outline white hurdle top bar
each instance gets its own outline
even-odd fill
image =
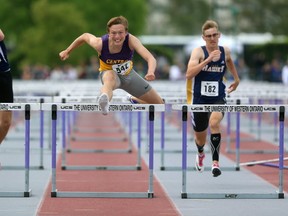
[[[210,104],[204,105],[186,105],[174,104],[173,106],[172,104],[172,109],[177,110],[182,110],[185,105],[187,108],[187,112],[251,112],[255,113],[270,112],[279,112],[280,110],[281,105],[214,105],[208,105]]]
[[[14,102],[17,103],[39,103],[43,102],[41,103],[53,102],[52,100],[52,96],[42,96],[44,97],[40,96],[14,96]]]
[[[92,103],[45,103],[43,104],[42,105],[42,110],[52,110],[52,106],[54,105],[56,106],[58,111],[75,111],[94,112],[100,112],[101,110],[100,106],[98,104]],[[165,111],[165,105],[163,104],[110,104],[109,107],[109,112],[118,112],[125,111],[123,112],[131,111],[135,111],[137,112],[141,111],[145,112],[150,111],[150,107],[153,106],[155,112],[161,112]]]
[[[10,110],[11,111],[17,111],[26,110],[26,105],[29,105],[30,109],[30,110],[34,110],[37,111],[41,110],[41,106],[40,103],[0,103],[0,111],[6,111]]]

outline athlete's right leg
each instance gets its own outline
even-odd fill
[[[11,125],[12,117],[12,111],[0,111],[0,145],[6,136],[8,132]]]
[[[207,130],[205,130],[201,132],[194,132],[195,138],[195,143],[197,148],[197,152],[195,162],[195,166],[197,171],[202,172],[204,171],[204,163],[203,163],[205,156],[204,147],[206,143]]]
[[[103,84],[100,91],[102,95],[103,93],[108,95],[109,101],[112,99],[113,95],[113,90],[114,90],[119,87],[120,83],[120,81],[116,73],[112,70],[109,70],[101,72],[100,76],[102,84]]]
[[[110,102],[113,96],[113,90],[114,90],[120,85],[120,81],[118,77],[114,71],[113,70],[109,70],[107,71],[102,71],[100,77],[101,77],[101,81],[103,85],[100,91],[101,93],[99,99],[99,106],[101,107],[102,113],[102,114],[107,115],[109,110],[109,100]]]
[[[207,131],[209,119],[209,113],[192,112],[191,115],[191,120],[193,127],[194,131],[194,135],[195,143],[197,148],[197,152],[196,156],[195,165],[196,169],[200,172],[203,172],[204,170],[204,163],[203,163],[205,156],[204,147],[206,143]]]

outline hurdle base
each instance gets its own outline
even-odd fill
[[[31,197],[32,195],[32,191],[30,188],[28,191],[20,192],[14,191],[0,192],[0,197]]]
[[[68,198],[153,198],[154,196],[154,194],[150,192],[81,192],[63,191],[60,191],[56,192],[51,192],[51,197]]]
[[[278,198],[280,199],[284,199],[285,197],[284,193],[278,193]]]
[[[1,170],[25,170],[25,167],[23,166],[14,166],[10,165],[12,166],[6,165],[8,166],[1,166]],[[40,165],[41,166],[30,166],[29,169],[32,170],[43,170],[44,168],[44,167]]]
[[[256,150],[243,149],[239,150],[240,155],[241,153],[246,154],[276,154],[280,151],[276,150],[260,150],[262,149]],[[233,153],[233,154],[237,152],[234,150],[229,149],[231,150],[226,150],[226,153]]]
[[[162,171],[181,171],[183,170],[182,167],[178,166],[180,167],[168,166],[161,166],[160,169]],[[221,167],[221,170],[224,171],[240,171],[240,167],[234,166],[236,167]],[[194,167],[187,167],[187,171],[196,171],[196,168]],[[209,172],[211,171],[211,167],[206,167],[205,166],[204,171],[209,171]]]
[[[61,169],[64,170],[141,170],[141,166],[137,165],[138,166],[62,166]]]
[[[53,192],[52,191],[50,196],[53,197],[57,197],[57,190]]]
[[[69,153],[130,153],[133,151],[130,148],[128,149],[67,149],[66,152]]]
[[[241,193],[187,193],[183,195],[182,194],[182,198],[191,199],[283,199],[284,197],[284,193]]]
[[[175,153],[182,154],[182,150],[176,150],[178,149],[172,150],[174,149],[168,150],[164,149],[166,150],[156,149],[155,151],[154,149],[154,153],[162,153],[173,154]],[[198,152],[193,150],[188,150],[187,153],[195,154]]]
[[[122,142],[128,141],[128,138],[126,137],[118,137],[120,138],[116,137],[117,138],[111,137],[78,137],[75,136],[71,137],[71,140],[74,141],[80,141],[85,142],[85,141],[89,142],[93,141],[110,142],[119,142],[124,141]]]
[[[187,199],[187,196],[188,198],[186,191],[185,193],[181,192],[181,198],[183,199]]]

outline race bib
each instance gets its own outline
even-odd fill
[[[121,64],[118,64],[112,65],[112,69],[118,74],[123,75],[128,75],[131,71],[133,67],[133,62],[131,61],[127,61]]]
[[[219,83],[216,81],[202,81],[201,84],[201,95],[208,96],[218,96],[219,88]]]

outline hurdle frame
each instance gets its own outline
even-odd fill
[[[30,170],[43,170],[44,168],[44,122],[44,113],[40,108],[40,119],[39,126],[40,124],[39,137],[39,153],[40,151],[39,157],[40,155],[39,161],[39,165],[30,166]],[[42,104],[43,103],[52,102],[52,97],[46,96],[42,97],[34,96],[25,97],[27,96],[15,96],[14,99],[14,103],[38,103]],[[7,165],[0,168],[3,170],[21,170],[26,168],[23,166],[17,166],[15,165],[11,166]],[[31,141],[31,136],[30,139]]]
[[[159,105],[139,104],[130,105],[110,105],[108,110],[111,112],[120,110],[111,110],[110,107],[120,106],[127,107],[128,111],[145,112],[149,111],[149,123],[151,134],[150,132],[149,141],[150,148],[149,153],[149,165],[148,188],[148,192],[83,192],[61,191],[57,190],[56,182],[56,156],[57,148],[56,150],[57,124],[57,110],[68,111],[84,111],[75,106],[75,104],[68,104],[64,103],[60,104],[50,103],[52,104],[44,104],[41,109],[47,110],[51,110],[52,127],[51,132],[52,130],[52,180],[51,185],[52,183],[51,197],[82,197],[105,198],[154,198],[154,185],[153,187],[154,169],[154,124],[155,112],[161,112],[165,111],[165,106],[160,104]],[[94,107],[93,112],[97,112],[101,111],[99,105],[91,104],[86,104]]]
[[[74,112],[68,112],[62,111],[62,159],[62,170],[141,170],[141,144],[138,140],[138,151],[136,165],[132,166],[125,166],[121,165],[113,166],[88,166],[66,165],[66,153],[132,153],[132,112],[130,112],[124,116],[128,118],[129,132],[128,147],[125,149],[77,149],[67,148],[67,146],[70,146],[70,139],[71,139],[69,131],[67,133],[66,127],[70,127],[69,115]],[[80,97],[54,97],[53,102],[69,103],[73,102],[82,103],[95,103],[99,100],[97,96],[84,96]],[[94,138],[89,140],[97,141],[103,141],[101,142],[110,141],[127,141],[127,137],[125,134],[124,139],[118,140],[120,139],[111,139],[111,137],[105,138],[106,137],[98,138]],[[111,101],[117,103],[121,102],[122,98],[115,98]],[[138,125],[138,133],[140,133],[140,128]],[[84,141],[88,140],[84,138],[80,139]],[[68,113],[68,121],[66,117]],[[138,122],[140,117],[138,114]]]
[[[77,140],[81,139],[74,136],[71,137],[70,129],[69,131],[68,129],[67,138],[63,146],[67,147],[66,151],[69,153],[131,153],[132,151],[132,145],[131,140],[127,140],[129,141],[128,146],[126,149],[74,149],[70,147],[70,140]],[[53,97],[53,102],[56,103],[97,103],[98,99],[99,96],[72,96],[66,97],[60,96],[57,96]],[[118,139],[113,139],[110,137],[106,138],[81,138],[82,141],[103,141],[101,142],[110,141],[114,141],[116,142],[120,140]],[[66,122],[66,113],[65,111],[62,115],[62,122],[63,120],[62,126],[66,127],[66,124],[63,123]],[[121,102],[121,98],[114,97],[111,102],[114,103]],[[67,126],[70,127],[70,113],[68,112]],[[122,141],[126,141],[127,137],[126,136],[122,137]],[[65,132],[66,135],[66,131],[62,131]],[[75,130],[75,128],[72,129]]]
[[[284,153],[284,128],[285,110],[285,106],[277,105],[261,105],[264,111],[269,112],[279,112],[279,185],[278,190],[274,193],[191,193],[187,192],[187,145],[187,113],[195,111],[200,112],[213,112],[213,107],[224,107],[231,107],[228,112],[239,112],[239,109],[236,108],[244,105],[208,105],[174,105],[171,109],[178,110],[182,110],[182,146],[183,150],[182,157],[182,183],[181,198],[184,199],[284,199],[283,182],[283,169],[284,161],[283,163]],[[253,107],[248,105],[243,106],[246,107]]]
[[[14,111],[20,111],[24,110],[25,112],[25,155],[24,176],[25,174],[24,181],[24,191],[0,191],[0,197],[29,197],[32,195],[32,191],[29,184],[30,178],[30,128],[31,110],[40,111],[41,107],[40,103],[29,103],[31,104],[25,103],[1,103],[0,106],[0,111],[9,111],[7,110]]]
[[[130,166],[116,165],[118,166],[87,166],[67,165],[66,162],[66,139],[67,141],[66,132],[66,119],[65,115],[66,111],[62,112],[62,165],[62,170],[141,170],[141,143],[138,138],[138,142],[137,157],[136,165]],[[109,149],[98,149],[83,151],[83,149],[78,151],[76,149],[73,151],[67,151],[70,153],[102,153],[131,153],[132,151],[132,112],[129,112],[124,114],[128,114],[129,136],[129,140],[128,138],[129,143],[129,147],[130,151],[128,151],[124,149]],[[141,125],[140,127],[138,123],[138,135],[141,131]],[[140,117],[138,114],[138,122],[140,121]],[[68,139],[69,141],[69,136]]]
[[[161,152],[160,163],[161,163],[160,170],[163,171],[182,171],[182,167],[180,166],[165,166],[164,163],[164,158],[166,150],[164,150],[165,146],[165,125],[164,121],[165,117],[165,113],[164,112],[162,116],[161,114],[161,122],[162,126],[161,135],[161,147],[160,154]],[[228,97],[227,100],[227,104],[231,105],[234,104],[239,104],[244,101],[246,104],[248,101],[248,99],[243,97]],[[235,167],[222,167],[221,169],[224,171],[239,171],[240,167],[236,161]],[[171,106],[179,104],[180,104],[187,101],[183,99],[179,99],[169,100],[170,99],[166,100],[169,102]],[[195,166],[186,167],[188,171],[196,171],[196,167]],[[168,152],[169,153],[181,153],[182,155],[183,149],[178,150],[180,151]],[[187,150],[187,153],[197,153],[197,150]],[[236,156],[239,155],[239,149],[237,149],[234,152]],[[239,124],[236,131],[238,134],[238,138],[239,136]],[[204,170],[208,170],[211,168],[205,167]],[[240,121],[240,118],[238,118],[238,121]]]
[[[227,114],[227,127],[226,134],[227,132],[226,145],[226,149],[225,149],[227,153],[236,153],[236,150],[230,148],[231,141],[231,136],[230,138],[231,132],[231,126],[230,128],[231,122],[231,114],[229,111]],[[262,100],[266,99],[271,101],[273,99],[275,105],[277,105],[280,99],[278,98],[271,98],[266,96],[262,96],[255,98],[255,96],[249,99],[248,103],[246,102],[247,98],[242,98],[239,102],[239,106],[241,104],[246,104],[251,103],[255,99],[259,100],[257,101],[259,102],[254,105],[260,105],[262,104]],[[250,138],[249,141],[254,142],[260,141],[262,138],[261,134],[262,136],[261,130],[263,129],[262,126],[262,121],[261,116],[262,118],[262,113],[257,113],[257,133],[256,138]],[[251,154],[267,154],[276,153],[279,151],[275,150],[256,149],[254,150],[242,149],[241,148],[240,153]],[[278,141],[276,136],[277,136],[278,131],[277,130],[277,114],[276,112],[271,114],[273,114],[273,123],[274,121],[273,131],[274,141]],[[252,115],[256,113],[249,113],[250,117],[249,118],[249,122],[250,132],[253,128],[252,122],[253,124]],[[239,113],[236,113],[236,120],[238,117]]]

